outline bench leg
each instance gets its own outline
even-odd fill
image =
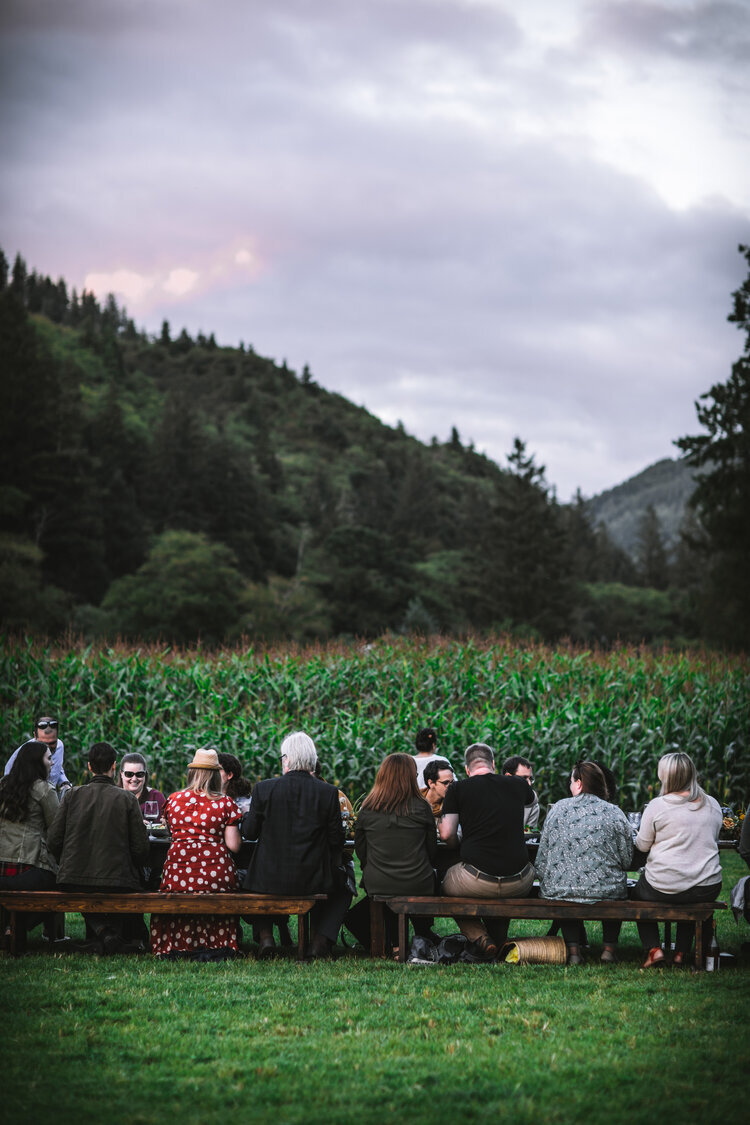
[[[399,962],[405,963],[407,958],[407,950],[409,919],[407,913],[400,913],[398,916],[398,933],[399,937],[398,958]]]
[[[386,957],[385,938],[384,911],[384,904],[381,902],[370,900],[370,951],[372,957],[382,958]]]
[[[23,954],[26,948],[26,938],[27,932],[23,914],[11,909],[9,913],[10,939],[9,944],[9,950],[12,957],[17,957]]]
[[[703,970],[704,966],[703,939],[703,925],[702,921],[696,921],[695,927],[695,966],[696,970]]]
[[[298,960],[303,961],[305,958],[306,948],[309,936],[308,930],[309,928],[309,913],[299,913],[297,916],[298,930],[297,953]]]

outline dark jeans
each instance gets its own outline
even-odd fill
[[[349,909],[344,919],[344,925],[363,947],[366,951],[371,949],[370,940],[370,915],[371,899],[366,896]],[[383,904],[384,924],[386,947],[395,947],[398,943],[398,915],[389,909],[387,905]],[[434,919],[426,916],[414,915],[409,918],[415,934],[425,937],[429,937]]]
[[[583,923],[578,920],[567,920],[559,923],[566,945],[586,944],[586,931]],[[608,945],[616,945],[618,941],[622,923],[615,919],[602,920],[603,944]]]
[[[0,889],[12,891],[43,891],[56,889],[56,878],[53,872],[38,868],[32,867],[16,876],[0,876]],[[27,932],[36,926],[53,918],[55,915],[43,914],[31,914],[18,912],[17,920],[24,925]],[[6,912],[3,908],[1,914],[3,933],[6,926]]]
[[[352,898],[351,891],[344,889],[339,889],[328,893],[327,899],[314,904],[310,913],[312,935],[319,934],[336,943],[339,933]],[[258,936],[262,933],[272,931],[273,926],[288,923],[286,916],[263,916],[248,914],[242,914],[243,919],[253,925],[254,935]]]
[[[672,894],[656,890],[648,883],[645,874],[641,874],[638,882],[629,894],[631,899],[643,901],[656,901],[676,905],[695,902],[710,902],[716,900],[721,890],[721,882],[712,885],[696,887]],[[642,920],[637,923],[639,936],[645,950],[660,947],[660,937],[658,923],[650,920]],[[694,924],[690,922],[678,922],[676,927],[675,952],[686,954],[691,951],[695,929]],[[707,919],[702,926],[704,949],[708,949],[713,927],[712,919]]]
[[[87,939],[104,937],[106,931],[113,933],[124,942],[144,941],[147,949],[149,942],[148,931],[142,914],[127,914],[123,913],[103,914],[82,913],[86,926],[86,935]],[[56,888],[61,891],[79,894],[124,894],[139,893],[132,888],[58,883]]]

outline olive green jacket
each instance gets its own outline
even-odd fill
[[[55,873],[58,867],[53,857],[49,854],[47,844],[47,831],[60,807],[55,789],[45,781],[39,779],[34,782],[29,794],[26,818],[21,822],[11,821],[0,817],[0,861],[28,865]]]
[[[95,775],[88,784],[74,789],[66,795],[48,833],[48,848],[59,860],[58,883],[138,889],[142,886],[140,867],[149,860],[149,840],[138,801],[134,794],[119,788],[108,775]]]

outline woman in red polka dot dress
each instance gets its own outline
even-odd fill
[[[237,890],[238,884],[234,863],[229,853],[239,851],[241,840],[238,825],[242,815],[236,802],[222,793],[220,767],[216,750],[199,749],[189,766],[187,788],[171,795],[166,803],[165,814],[172,838],[161,880],[160,891],[201,894]],[[211,915],[177,916],[173,915],[151,915],[151,948],[156,957],[212,960],[235,956],[238,950],[239,917]]]

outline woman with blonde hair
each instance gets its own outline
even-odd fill
[[[355,830],[355,848],[362,867],[362,884],[369,896],[375,894],[395,895],[400,894],[422,895],[434,893],[436,884],[434,864],[437,853],[437,836],[434,817],[430,806],[418,790],[416,765],[412,756],[404,753],[394,753],[387,756],[379,768],[373,787],[365,799],[358,815]],[[357,929],[351,929],[361,939],[365,936],[362,915],[369,915],[369,905],[352,918]],[[386,920],[392,936],[394,927],[392,917]],[[422,928],[429,936],[429,922]]]
[[[241,840],[238,825],[242,814],[234,800],[223,794],[218,754],[214,749],[198,749],[188,767],[187,787],[169,796],[165,810],[166,819],[172,838],[161,880],[160,890],[175,893],[205,894],[236,890],[238,885],[234,862],[229,853],[239,851]],[[170,959],[223,960],[238,953],[239,918],[210,915],[181,916],[153,915],[151,919],[151,935],[152,951],[156,956]]]
[[[694,763],[686,753],[677,752],[664,755],[658,763],[658,777],[661,784],[660,794],[646,806],[634,846],[647,855],[645,868],[631,895],[632,899],[679,904],[689,902],[710,902],[717,898],[721,888],[722,876],[718,846],[718,839],[722,821],[721,809],[715,799],[707,795],[698,784]],[[647,955],[643,968],[662,966],[666,960],[660,944],[658,924],[654,921],[638,921],[639,935]],[[692,923],[677,923],[673,965],[684,965],[690,953],[694,928]],[[712,921],[703,923],[703,941],[707,944],[711,937]]]

